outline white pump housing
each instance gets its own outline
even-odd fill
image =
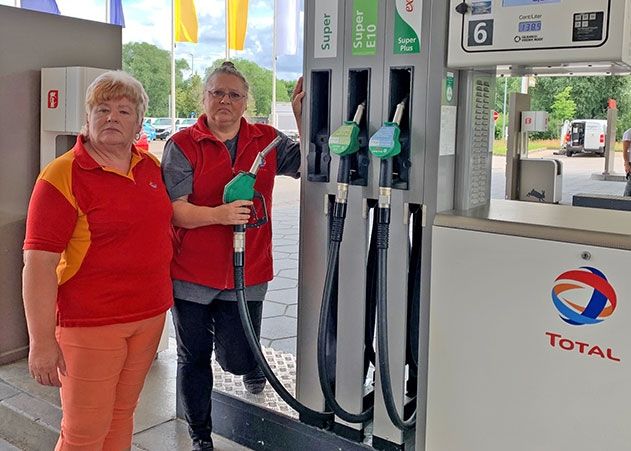
[[[606,74],[631,72],[631,0],[475,0],[451,0],[450,10],[448,66],[454,68],[497,68],[498,73],[517,75],[533,74],[537,75]]]

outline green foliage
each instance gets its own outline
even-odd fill
[[[631,128],[631,77],[608,75],[610,76],[570,77],[537,77],[535,86],[528,89],[532,99],[532,110],[548,111],[550,115],[550,128],[548,132],[536,133],[532,135],[532,139],[549,139],[559,137],[560,127],[564,120],[581,119],[606,119],[608,100],[612,98],[617,100],[619,113],[617,128],[617,134],[618,140],[626,128]],[[502,111],[504,96],[504,85],[506,84],[509,97],[511,92],[520,92],[521,77],[502,77],[497,79],[495,105],[498,112]],[[496,125],[496,137],[501,135],[497,128],[501,126],[501,115]],[[572,113],[572,102],[575,107]]]
[[[250,100],[248,103],[248,114],[258,116],[269,116],[271,112],[272,84],[272,71],[264,68],[253,62],[243,59],[237,58],[231,60],[239,71],[244,75],[250,86]],[[296,83],[277,79],[276,90],[277,102],[288,102],[290,98],[289,84]],[[215,69],[220,66],[224,60],[220,59],[215,61],[206,71],[206,77]],[[293,91],[293,84],[291,88]]]
[[[123,45],[123,69],[138,79],[143,85],[150,99],[147,116],[154,117],[165,117],[169,115],[169,98],[171,74],[171,63],[170,52],[161,49],[149,43],[132,42]],[[268,116],[271,112],[272,82],[272,74],[271,70],[263,68],[251,61],[243,59],[234,59],[235,66],[243,73],[250,85],[250,96],[248,102],[248,111],[249,115]],[[199,115],[203,109],[202,103],[203,95],[203,80],[197,74],[184,81],[182,73],[190,69],[187,59],[176,59],[176,113],[178,117],[188,117],[193,112]],[[296,81],[277,80],[276,93],[278,102],[289,102]],[[216,60],[211,67],[206,70],[206,76],[224,61]]]
[[[561,126],[565,120],[570,120],[575,117],[576,111],[576,104],[572,97],[573,86],[566,86],[563,90],[554,96],[554,102],[552,103],[549,118],[549,128],[552,136],[558,138],[560,133]]]
[[[506,87],[507,96],[506,97],[506,109],[508,109],[508,100],[510,96],[510,93],[516,92],[520,92],[521,86],[521,78],[517,77],[498,77],[496,83],[496,95],[495,110],[501,113],[505,109],[503,108],[504,98],[504,91]]]
[[[142,84],[149,97],[149,107],[146,115],[150,117],[164,117],[169,115],[169,97],[171,78],[171,62],[170,53],[146,42],[132,42],[123,45],[123,69],[139,80]],[[186,59],[177,59],[176,64],[176,91],[181,88],[183,79],[182,71],[190,69]]]
[[[190,78],[182,83],[180,87],[176,88],[176,113],[177,117],[191,117],[191,113],[194,113],[194,116],[200,116],[203,110],[203,81],[199,75],[195,74]]]

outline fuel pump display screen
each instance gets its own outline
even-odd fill
[[[541,21],[530,21],[526,22],[519,22],[518,31],[520,33],[528,32],[541,31],[542,23]]]
[[[609,36],[609,20],[611,12],[611,0],[471,0],[471,7],[463,13],[452,13],[452,18],[460,29],[461,36],[460,47],[466,53],[481,53],[502,52],[518,50],[533,50],[599,47],[606,43]],[[452,5],[460,3],[452,0]]]

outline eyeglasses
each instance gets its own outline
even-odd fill
[[[208,91],[212,96],[212,97],[218,100],[222,100],[225,96],[228,96],[231,101],[239,101],[245,98],[246,96],[234,91],[228,91],[228,92],[221,90],[210,90]]]

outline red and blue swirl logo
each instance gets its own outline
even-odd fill
[[[562,320],[571,325],[585,325],[596,324],[611,316],[617,307],[617,297],[615,291],[604,274],[596,268],[585,266],[577,269],[564,272],[556,278],[552,293],[552,301],[559,312]]]

